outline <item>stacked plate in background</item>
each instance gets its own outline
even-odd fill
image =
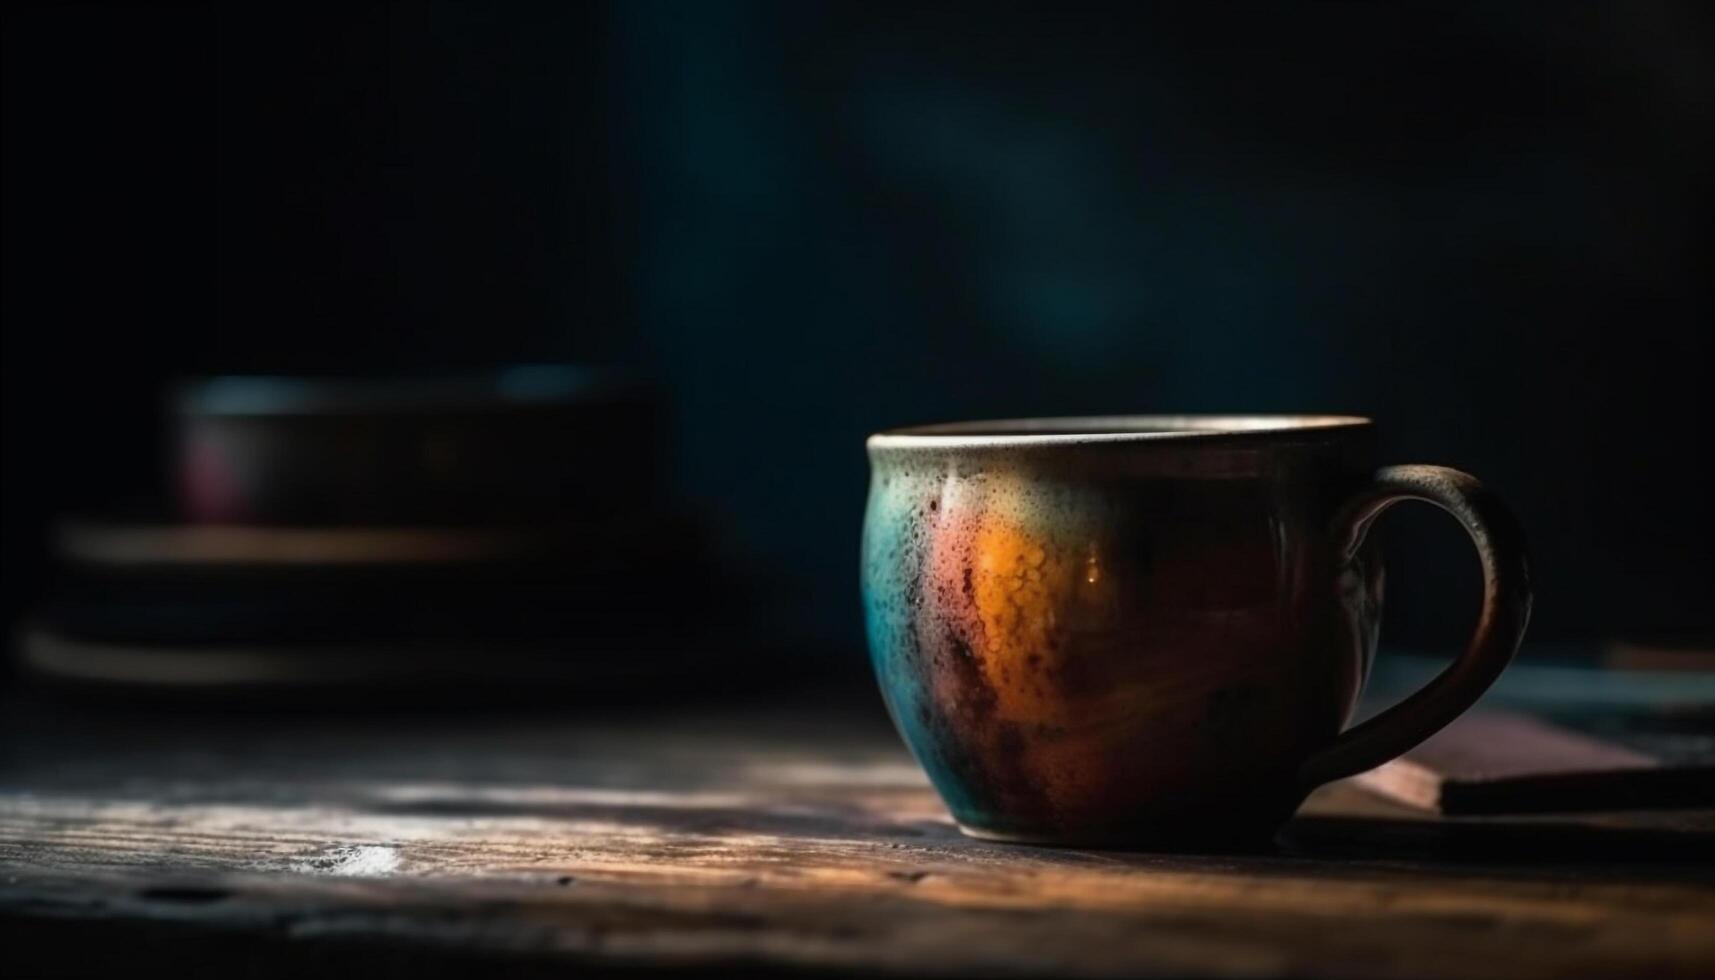
[[[650,388],[612,374],[557,366],[514,369],[489,376],[411,380],[220,378],[190,383],[174,394],[167,506],[61,522],[51,544],[59,574],[50,595],[15,647],[26,674],[60,684],[190,694],[330,695],[639,694],[695,686],[761,652],[743,616],[744,597],[719,567],[704,530],[663,487],[664,409]]]

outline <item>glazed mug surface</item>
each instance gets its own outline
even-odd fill
[[[862,586],[872,663],[893,721],[962,829],[975,837],[1037,843],[1142,846],[1226,845],[1266,840],[1316,785],[1373,767],[1408,750],[1467,709],[1506,667],[1524,632],[1532,599],[1522,533],[1499,500],[1468,474],[1439,466],[1372,467],[1370,420],[1335,416],[1191,416],[1045,419],[926,426],[883,432],[867,441],[872,473],[862,543]],[[1481,559],[1485,593],[1479,622],[1464,654],[1425,688],[1374,718],[1344,732],[1374,657],[1382,598],[1382,565],[1366,530],[1382,511],[1401,500],[1424,500],[1449,512],[1468,532]]]

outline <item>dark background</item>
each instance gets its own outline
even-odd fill
[[[1715,520],[1708,505],[1711,173],[1715,171],[1715,8],[1702,3],[1161,5],[612,2],[526,5],[10,4],[4,18],[4,610],[10,622],[41,589],[43,527],[51,515],[150,491],[159,473],[158,389],[171,377],[208,372],[424,372],[562,359],[617,362],[653,373],[674,396],[676,490],[718,530],[730,563],[755,581],[773,625],[844,654],[861,644],[855,578],[867,432],[894,424],[971,417],[1104,412],[1274,411],[1367,413],[1381,419],[1386,460],[1450,463],[1479,473],[1511,500],[1534,540],[1540,640],[1707,633],[1715,587]],[[1390,640],[1409,645],[1451,643],[1475,613],[1476,564],[1444,518],[1391,516]]]

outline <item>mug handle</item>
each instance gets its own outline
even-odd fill
[[[1394,706],[1343,733],[1307,761],[1299,772],[1306,789],[1371,769],[1410,750],[1462,714],[1490,687],[1516,653],[1528,622],[1533,601],[1527,555],[1522,530],[1502,502],[1475,477],[1452,468],[1429,465],[1402,465],[1382,468],[1342,506],[1333,523],[1339,565],[1343,571],[1358,557],[1372,523],[1393,504],[1407,500],[1427,501],[1454,516],[1469,534],[1481,563],[1484,587],[1483,605],[1475,630],[1463,653],[1428,684]]]

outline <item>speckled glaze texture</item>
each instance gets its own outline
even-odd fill
[[[1251,432],[1202,432],[1131,438],[965,439],[977,426],[908,430],[871,438],[872,477],[862,543],[862,584],[873,667],[894,722],[962,827],[978,836],[1055,843],[1231,842],[1268,836],[1310,789],[1299,775],[1307,760],[1333,743],[1354,707],[1374,652],[1381,599],[1380,563],[1359,536],[1348,555],[1330,529],[1344,501],[1370,480],[1369,425],[1349,419],[1345,424]],[[1215,424],[1207,420],[1128,420],[1103,420],[1113,429]]]

